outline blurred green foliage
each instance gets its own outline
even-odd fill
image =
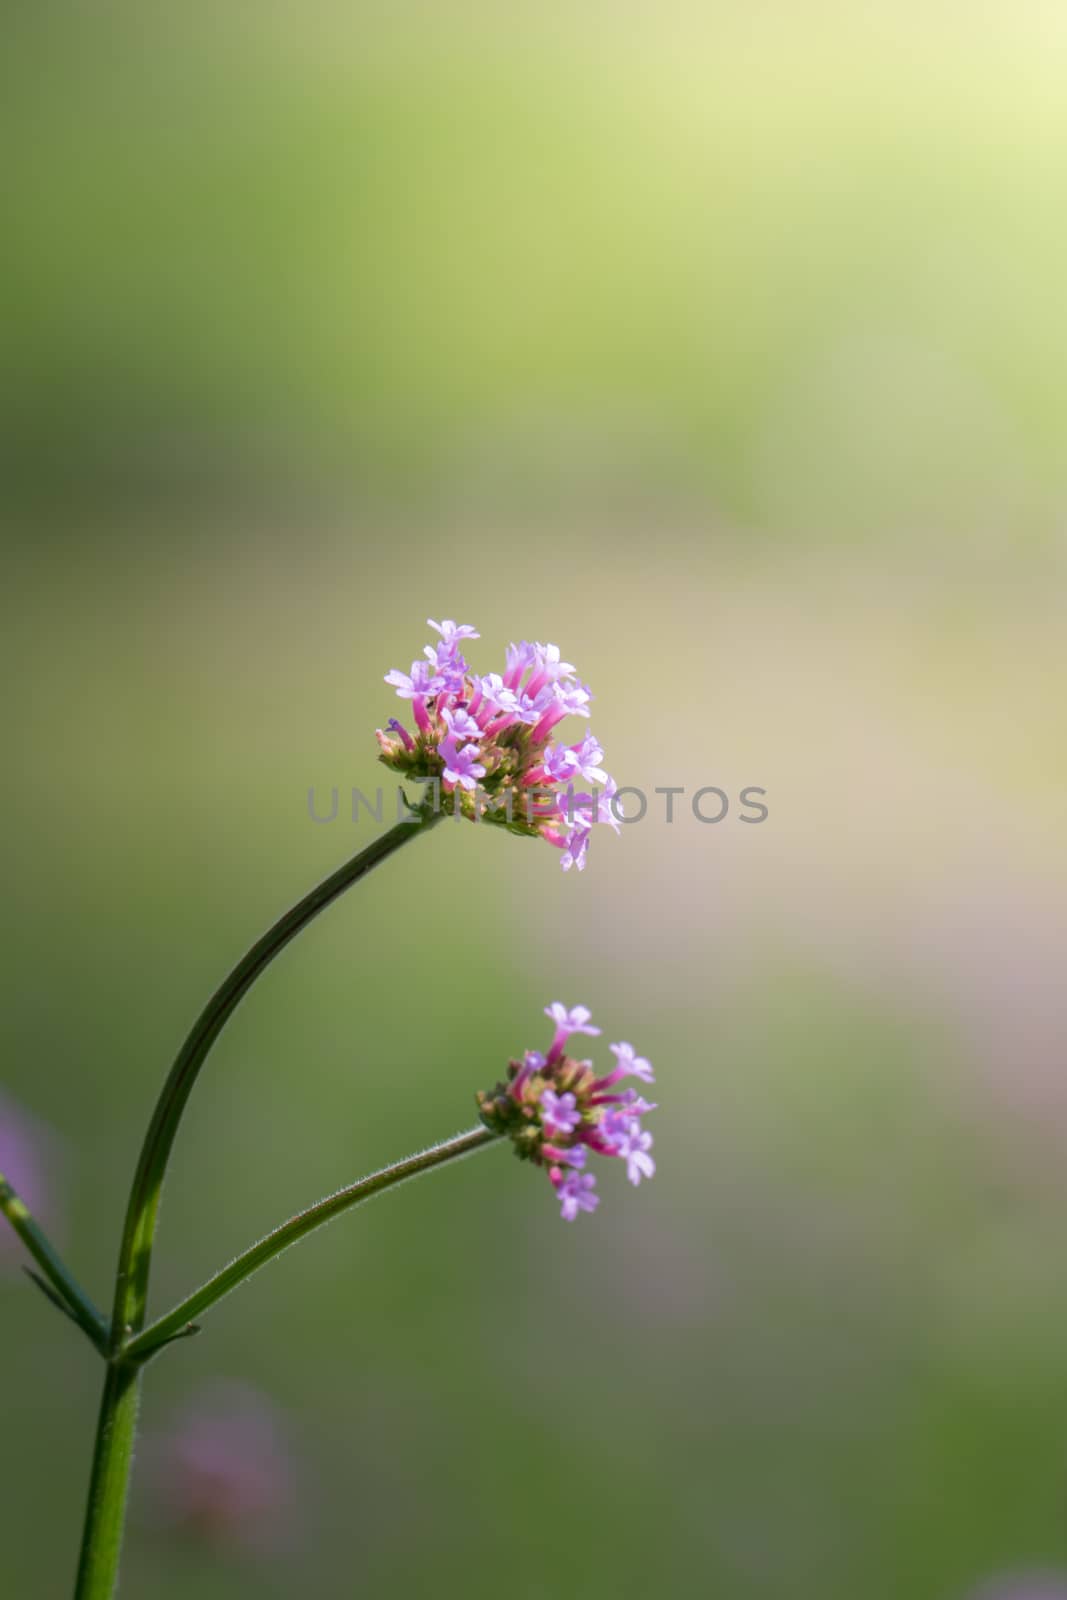
[[[1062,16],[1038,4],[973,10],[944,0],[935,7],[855,10],[842,4],[634,8],[619,18],[563,7],[524,17],[498,6],[187,6],[177,15],[128,6],[23,8],[11,21],[2,68],[6,187],[14,221],[2,263],[8,432],[24,485],[83,500],[88,477],[111,492],[236,478],[240,485],[327,473],[394,502],[473,478],[499,497],[540,498],[641,489],[776,534],[988,534],[1004,521],[1044,543],[1057,531],[1064,485],[1067,225],[1060,202],[1067,137]]]

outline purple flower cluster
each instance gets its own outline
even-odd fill
[[[394,669],[384,677],[401,699],[410,701],[414,732],[394,717],[376,733],[382,762],[414,781],[439,781],[441,808],[476,821],[484,818],[523,835],[541,837],[560,850],[563,870],[583,869],[593,826],[606,822],[618,833],[620,823],[612,803],[617,787],[602,766],[604,752],[591,732],[572,745],[553,740],[554,729],[569,715],[588,717],[591,694],[555,645],[524,642],[507,647],[504,673],[475,674],[461,652],[464,641],[480,637],[470,625],[428,620],[441,639],[424,647],[424,659],[413,661],[410,674]]]
[[[595,1175],[585,1170],[590,1153],[623,1159],[631,1184],[653,1176],[652,1137],[641,1125],[641,1117],[657,1108],[631,1087],[618,1087],[625,1077],[653,1083],[652,1065],[627,1043],[611,1044],[616,1066],[604,1075],[597,1075],[590,1060],[575,1060],[564,1052],[573,1035],[598,1036],[602,1030],[592,1025],[589,1010],[581,1005],[569,1009],[556,1001],[545,1009],[556,1030],[547,1053],[528,1051],[521,1061],[510,1061],[506,1080],[476,1096],[482,1121],[494,1131],[512,1138],[518,1156],[545,1168],[559,1200],[563,1219],[572,1222],[583,1211],[593,1212],[599,1203]]]

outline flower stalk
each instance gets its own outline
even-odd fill
[[[284,914],[246,953],[207,1003],[178,1054],[162,1090],[143,1145],[128,1204],[118,1266],[112,1324],[112,1349],[116,1350],[129,1335],[139,1332],[145,1320],[152,1251],[162,1185],[173,1142],[186,1104],[209,1051],[238,1004],[267,966],[314,918],[404,844],[428,831],[441,817],[421,809],[374,840]]]
[[[480,1125],[386,1167],[325,1198],[292,1217],[248,1249],[170,1311],[129,1342],[123,1354],[129,1362],[145,1362],[167,1344],[189,1332],[194,1320],[229,1294],[262,1267],[311,1232],[388,1189],[500,1141],[500,1135]]]
[[[152,1254],[161,1192],[171,1148],[185,1107],[209,1051],[242,998],[277,955],[330,904],[404,844],[428,831],[441,818],[423,806],[373,841],[294,905],[250,948],[211,997],[182,1046],[161,1091],[141,1151],[129,1199],[116,1274],[112,1319],[106,1343],[98,1346],[109,1361],[97,1427],[75,1600],[110,1600],[116,1589],[135,1433],[143,1359],[130,1360],[127,1345],[144,1327]]]

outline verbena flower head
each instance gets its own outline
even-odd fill
[[[433,802],[447,813],[495,823],[521,835],[542,838],[559,850],[562,869],[584,868],[590,836],[598,822],[620,827],[612,805],[616,786],[602,766],[604,753],[592,732],[569,744],[557,738],[555,729],[569,716],[588,717],[591,694],[555,645],[524,641],[507,647],[504,672],[474,673],[461,651],[464,643],[480,636],[471,625],[429,619],[429,624],[440,636],[406,672],[394,668],[384,679],[410,707],[415,729],[410,730],[394,716],[377,734],[382,762],[409,780],[439,785]]]
[[[653,1081],[652,1066],[626,1042],[609,1046],[617,1061],[613,1069],[599,1076],[590,1060],[576,1060],[564,1052],[568,1040],[575,1035],[598,1036],[602,1030],[592,1025],[588,1008],[554,1002],[544,1009],[556,1028],[547,1053],[528,1050],[522,1060],[511,1060],[505,1080],[476,1096],[481,1119],[488,1128],[511,1139],[518,1157],[545,1169],[559,1201],[562,1219],[570,1221],[597,1208],[596,1175],[585,1170],[590,1154],[623,1160],[630,1183],[636,1185],[654,1175],[656,1165],[650,1153],[653,1141],[640,1119],[656,1108],[631,1087],[619,1088],[623,1079],[634,1076],[645,1082]]]

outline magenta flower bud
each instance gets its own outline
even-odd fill
[[[567,715],[566,711],[558,702],[554,702],[544,712],[534,727],[531,734],[531,742],[535,744],[543,742],[552,730]]]
[[[388,725],[398,736],[408,752],[412,752],[415,748],[414,742],[410,735],[402,723],[397,718],[389,718]]]

